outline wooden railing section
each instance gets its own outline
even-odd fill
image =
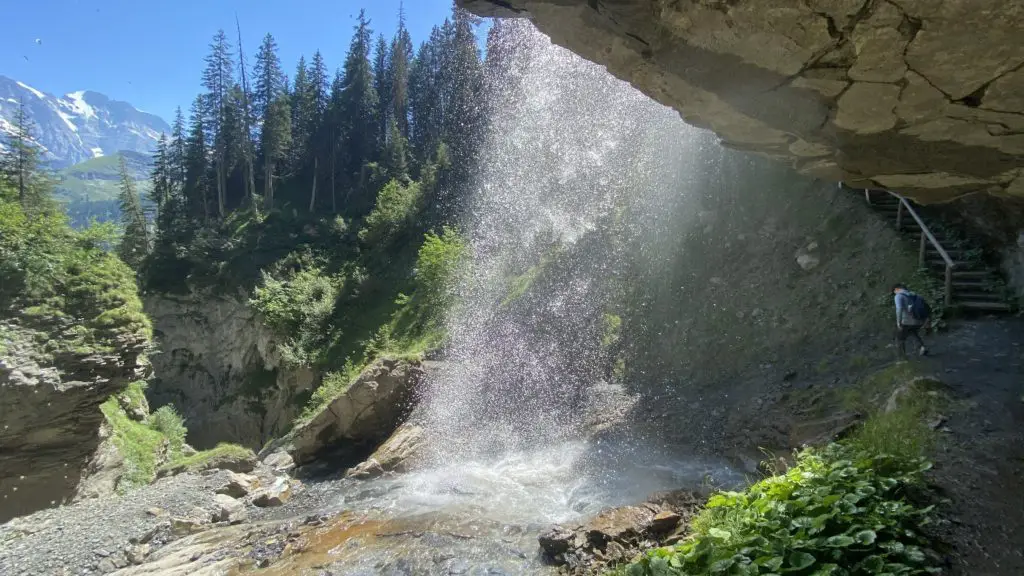
[[[944,302],[947,307],[952,305],[953,285],[953,274],[956,264],[942,246],[917,212],[906,198],[889,190],[883,190],[898,200],[896,225],[898,230],[902,230],[902,221],[904,213],[909,214],[915,221],[921,230],[919,254],[919,265],[922,269],[927,267],[926,257],[927,243],[931,243],[942,258],[945,264],[945,289]],[[865,197],[868,203],[871,204],[871,190],[865,189]]]

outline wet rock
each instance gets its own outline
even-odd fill
[[[215,508],[212,516],[213,522],[228,522],[233,524],[245,521],[248,517],[244,504],[240,501],[230,496],[223,494],[216,494],[214,504]]]
[[[361,479],[366,479],[376,477],[388,472],[404,472],[412,460],[423,446],[424,440],[422,427],[407,423],[400,426],[385,443],[380,446],[367,460],[346,472],[346,477]]]
[[[258,477],[252,475],[232,472],[228,472],[228,476],[224,485],[216,489],[216,494],[229,496],[233,498],[243,498],[247,496],[254,490],[259,487],[259,481]]]
[[[292,494],[292,486],[286,477],[280,477],[271,486],[257,490],[252,496],[252,504],[258,507],[272,507],[281,506],[289,500]]]
[[[605,511],[585,525],[587,538],[594,547],[601,549],[610,541],[620,541],[633,539],[643,532],[654,518],[655,513],[649,508],[645,506],[626,506]]]
[[[656,514],[649,524],[649,529],[652,533],[659,534],[667,534],[676,528],[682,519],[681,515],[672,511],[663,511]]]
[[[575,532],[567,528],[559,526],[556,526],[538,536],[538,541],[542,549],[549,557],[554,558],[569,551],[572,546],[576,536]]]

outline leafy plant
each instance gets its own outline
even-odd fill
[[[173,406],[169,405],[165,405],[156,410],[146,421],[150,428],[163,434],[166,438],[169,444],[171,457],[173,458],[179,455],[184,444],[187,433],[183,418],[179,415]]]
[[[940,574],[928,550],[928,540],[920,529],[929,523],[931,507],[920,507],[908,500],[905,487],[919,482],[920,474],[930,466],[923,458],[902,458],[892,455],[867,453],[855,445],[832,444],[822,449],[808,449],[797,455],[797,464],[784,473],[764,479],[741,492],[723,492],[712,496],[704,510],[693,521],[694,536],[677,546],[655,549],[617,572],[631,576],[728,574],[747,575],[791,574],[796,576],[894,574]]]

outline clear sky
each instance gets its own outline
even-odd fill
[[[365,8],[375,35],[380,31],[389,39],[396,28],[399,0],[9,0],[2,2],[6,30],[0,36],[0,73],[43,91],[58,95],[77,90],[95,90],[171,121],[175,107],[179,105],[186,111],[199,88],[201,69],[210,39],[219,28],[224,28],[233,42],[236,38],[235,13],[239,17],[246,57],[251,66],[259,42],[268,31],[275,36],[284,68],[292,78],[299,55],[309,57],[319,48],[332,72],[342,64],[360,8]],[[452,0],[404,0],[406,18],[415,46],[427,38],[432,27],[450,15]]]

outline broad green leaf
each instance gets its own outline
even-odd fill
[[[731,538],[732,534],[731,532],[714,527],[713,527],[708,530],[708,535],[712,537],[723,540],[727,540]]]
[[[877,536],[875,532],[871,530],[865,530],[858,532],[854,535],[854,539],[859,543],[867,545],[872,544],[876,541]]]
[[[735,565],[735,560],[732,558],[727,558],[729,559],[720,560],[712,564],[709,571],[713,574],[723,574],[728,570]]]
[[[801,570],[809,567],[814,564],[816,560],[811,554],[804,552],[792,552],[787,559],[787,571],[792,570],[792,571]]]
[[[826,539],[824,545],[830,547],[845,547],[849,546],[855,542],[855,539],[852,537],[844,535],[838,535]]]

